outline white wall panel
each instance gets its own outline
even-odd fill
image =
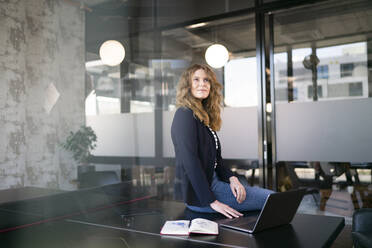
[[[344,100],[332,101],[325,101],[306,103],[289,103],[276,105],[277,113],[276,131],[277,133],[277,161],[340,161],[363,162],[372,162],[372,99],[367,99]]]
[[[175,156],[173,144],[171,138],[171,127],[175,111],[164,111],[163,114],[163,151],[164,157],[173,157]]]
[[[257,113],[257,107],[243,107],[241,108],[225,108],[222,112],[222,128],[218,133],[222,147],[222,158],[243,159],[258,159],[258,134],[257,130],[258,126]],[[171,140],[170,130],[174,114],[174,111],[163,113],[163,141],[164,157],[174,157],[174,151],[173,144]]]
[[[86,121],[88,126],[91,126],[97,135],[97,147],[93,152],[94,155],[99,156],[132,156],[155,157],[155,143],[154,120],[154,113],[142,113],[134,114],[126,113],[124,114],[101,115],[97,116],[88,116]]]
[[[258,130],[257,107],[242,107],[240,108],[224,108],[222,115],[222,128],[218,134],[221,141],[222,151],[222,158],[243,159],[258,159]]]

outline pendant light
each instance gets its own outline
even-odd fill
[[[100,47],[99,51],[100,57],[104,64],[111,66],[115,66],[120,64],[124,59],[125,55],[125,50],[123,46],[119,41],[113,40],[106,40]]]
[[[227,62],[229,58],[229,54],[228,51],[225,46],[224,46],[220,44],[214,44],[210,46],[206,49],[205,57],[207,64],[214,68],[220,68],[224,66]]]

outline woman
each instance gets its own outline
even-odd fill
[[[176,160],[176,181],[179,181],[184,202],[189,209],[200,212],[218,212],[229,218],[238,217],[243,215],[238,211],[244,211],[261,209],[268,194],[272,193],[272,191],[255,187],[244,187],[233,174],[230,169],[225,167],[222,163],[221,152],[221,146],[216,131],[220,130],[221,126],[221,119],[220,114],[221,110],[222,98],[221,92],[222,86],[217,80],[215,74],[208,66],[196,64],[188,68],[181,77],[177,91],[177,104],[178,108],[174,117],[171,129],[171,135],[175,150]]]

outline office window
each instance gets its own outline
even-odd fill
[[[321,65],[317,67],[317,75],[318,79],[327,79],[329,78],[328,69],[328,65]]]
[[[120,80],[120,70],[119,66],[108,66],[101,63],[100,60],[97,59],[86,62],[86,85],[85,89],[86,93],[85,110],[86,115],[116,114],[120,113],[121,109],[120,102],[121,93]]]
[[[293,98],[294,102],[296,100],[298,100],[298,89],[299,88],[295,87],[293,89]]]
[[[287,85],[288,81],[287,62],[288,57],[287,52],[279,52],[281,53],[276,53],[274,54],[275,68],[275,75],[274,73],[275,83],[276,85],[280,84],[282,85],[281,88],[286,85]],[[281,100],[287,101],[287,93],[285,96],[286,98]]]
[[[288,92],[287,88],[277,88],[275,91],[275,95],[276,101],[288,101]]]
[[[303,62],[304,58],[310,54],[311,54],[311,48],[307,47],[302,47],[304,48],[297,48],[292,50],[292,56],[293,76],[293,81],[295,84],[304,85],[306,85],[302,83],[309,82],[311,82],[312,78],[312,72],[310,69],[306,69],[303,64]]]
[[[327,97],[330,98],[338,98],[342,97],[344,98],[349,95],[349,93],[348,84],[344,83],[340,83],[336,84],[328,84],[327,87]]]
[[[279,72],[279,76],[282,77],[286,77],[287,75],[287,69],[283,70],[280,70]]]
[[[313,87],[314,86],[310,85],[308,87],[308,98],[313,98]],[[318,98],[324,97],[323,96],[322,87],[323,86],[319,85],[317,87]]]
[[[257,66],[255,57],[250,57],[246,58],[243,58],[231,60],[228,62],[224,69],[225,95],[225,104],[230,107],[242,107],[257,106],[257,86],[256,79],[257,81],[256,70]],[[245,94],[241,94],[241,92],[245,92]]]
[[[352,63],[347,63],[343,64],[340,64],[340,69],[341,77],[347,77],[352,76],[353,68],[354,70],[354,64]]]
[[[293,68],[293,74],[296,75],[300,75],[304,76],[306,74],[310,74],[311,76],[311,72],[310,70],[305,68],[300,64],[299,63],[299,67],[295,68],[297,67]]]
[[[356,83],[351,83],[347,84],[349,85],[349,96],[362,96],[363,94],[363,87],[362,82],[354,82]]]

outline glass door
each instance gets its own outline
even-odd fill
[[[351,217],[355,209],[371,207],[372,191],[371,180],[372,154],[370,148],[372,144],[372,72],[371,57],[372,49],[371,2],[366,0],[357,1],[328,1],[272,13],[272,47],[271,56],[272,62],[270,67],[272,84],[271,92],[272,112],[269,117],[272,121],[273,159],[276,171],[278,190],[283,191],[295,188],[306,187],[308,192],[301,207],[302,211],[311,213],[332,214]]]
[[[167,29],[162,32],[162,58],[158,61],[161,68],[164,88],[163,125],[163,149],[165,157],[173,157],[174,153],[169,131],[175,110],[176,90],[178,81],[182,72],[193,63],[208,63],[205,58],[206,51],[211,45],[220,44],[226,47],[229,53],[229,61],[222,67],[214,68],[218,78],[219,82],[223,84],[224,106],[222,113],[223,126],[218,134],[221,141],[224,163],[230,165],[241,177],[246,177],[251,185],[258,184],[259,173],[258,166],[258,129],[257,108],[258,104],[257,89],[257,74],[255,24],[254,13],[231,17],[202,21],[190,25]]]

